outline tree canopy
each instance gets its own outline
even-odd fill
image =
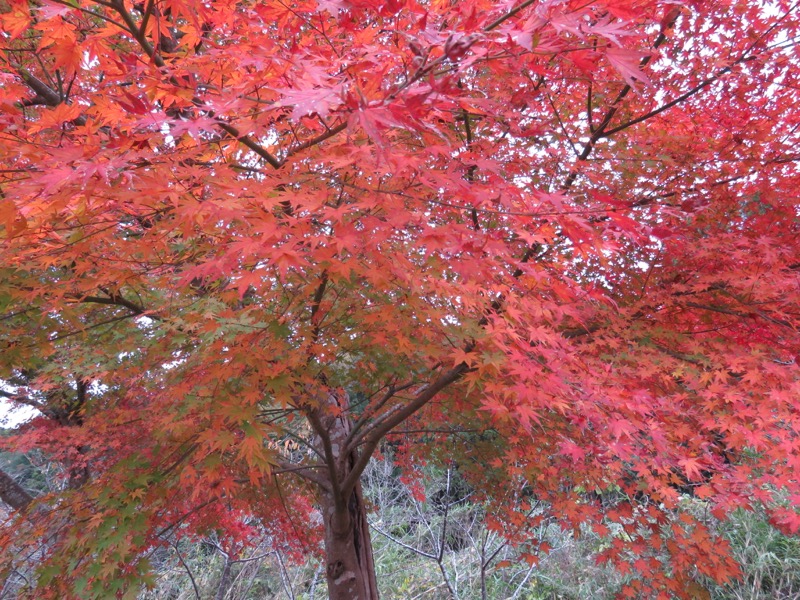
[[[5,567],[36,559],[35,598],[106,598],[133,592],[148,575],[148,553],[169,535],[193,536],[217,530],[233,553],[263,531],[302,552],[323,548],[330,598],[376,598],[359,478],[371,457],[389,444],[403,461],[438,460],[454,463],[487,504],[494,526],[519,542],[532,497],[547,504],[567,528],[590,525],[610,541],[601,557],[630,573],[630,596],[687,598],[696,578],[735,578],[737,569],[716,533],[675,508],[684,493],[702,499],[718,518],[757,500],[772,504],[772,521],[788,532],[800,531],[800,285],[798,5],[790,2],[635,0],[466,0],[264,0],[0,0],[0,312],[0,395],[41,412],[2,443],[7,450],[40,452],[63,465],[63,485],[38,498],[0,474],[0,497],[14,509],[0,532]]]

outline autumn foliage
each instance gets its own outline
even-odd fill
[[[682,495],[702,500],[718,518],[755,501],[771,505],[773,522],[790,534],[800,531],[800,288],[798,7],[787,2],[635,0],[416,1],[0,0],[0,393],[13,403],[36,406],[42,414],[3,441],[6,450],[39,451],[64,466],[62,488],[35,500],[0,478],[0,496],[15,508],[0,532],[3,565],[38,560],[37,598],[108,598],[134,591],[147,576],[149,552],[169,535],[194,536],[218,530],[234,555],[264,531],[300,552],[323,552],[331,598],[374,598],[359,478],[370,456],[389,443],[407,465],[436,456],[457,465],[489,508],[494,526],[514,536],[534,496],[575,532],[588,523],[609,541],[601,557],[629,575],[628,597],[689,597],[705,576],[722,582],[738,573],[716,533],[676,508]],[[449,456],[430,453],[446,440]]]

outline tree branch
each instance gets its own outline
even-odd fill
[[[55,107],[61,104],[63,100],[60,94],[55,90],[22,67],[17,67],[16,71],[28,87],[35,92],[37,103],[42,103],[51,107]],[[82,126],[86,124],[86,116],[80,115],[71,121],[77,125]]]
[[[347,128],[348,121],[346,119],[345,121],[321,134],[315,137],[295,145],[289,148],[281,164],[281,165],[286,163],[287,159],[301,151],[316,145],[334,136]]]
[[[136,315],[143,315],[146,311],[143,307],[118,295],[111,295],[108,297],[104,297],[88,296],[78,297],[78,300],[83,303],[90,303],[119,306],[126,308],[132,311]]]
[[[524,2],[509,11],[484,28],[484,32],[489,32],[499,27],[502,23],[511,18],[527,7],[535,3],[538,0],[525,0]]]
[[[346,448],[346,454],[352,454],[357,457],[351,469],[341,485],[341,489],[348,493],[353,489],[382,438],[390,431],[423,407],[435,396],[441,391],[460,379],[469,369],[464,362],[441,374],[435,381],[424,388],[407,404],[398,405],[382,415],[363,430],[361,435],[355,435]],[[359,446],[363,446],[360,453],[356,453]]]
[[[410,551],[411,552],[427,558],[435,560],[437,559],[436,555],[431,554],[403,542],[382,529],[373,523],[369,523],[369,526],[382,536],[396,544]]]
[[[345,498],[349,498],[349,494],[342,494],[339,475],[330,436],[320,420],[316,410],[312,408],[306,412],[306,416],[312,428],[322,444],[323,448],[322,454],[327,468],[330,480],[330,486],[329,490],[332,494],[337,507],[341,506],[345,506]]]
[[[367,423],[368,419],[378,412],[387,402],[399,392],[412,387],[414,383],[407,383],[398,387],[390,385],[387,390],[379,400],[373,405],[367,405],[367,406],[352,427],[345,444],[350,447],[353,439],[361,428]]]
[[[145,52],[160,69],[166,67],[166,63],[155,47],[147,39],[145,31],[137,26],[131,15],[126,9],[122,0],[113,0],[109,5],[120,15],[125,23],[127,30]],[[233,126],[217,118],[217,126],[247,147],[276,169],[282,167],[282,162],[260,145],[248,135],[241,133]],[[179,85],[176,79],[173,77],[169,78],[174,84]]]
[[[217,125],[224,131],[230,135],[263,159],[275,169],[279,169],[283,166],[283,162],[279,160],[263,147],[254,140],[248,135],[240,133],[238,129],[231,125],[217,119]]]
[[[577,159],[579,163],[586,160],[593,150],[598,141],[604,137],[605,128],[609,125],[619,108],[619,104],[633,89],[631,85],[626,84],[618,94],[598,126],[592,132],[590,125],[591,136]],[[665,32],[671,28],[681,13],[676,11],[671,20],[665,23],[651,48],[656,49],[662,45],[667,39]],[[577,178],[579,172],[577,167],[573,168],[562,186],[562,190],[567,190],[572,186]],[[652,58],[652,55],[647,55],[640,62],[640,69],[648,64]]]
[[[750,56],[745,57],[743,56],[729,66],[725,67],[712,76],[704,80],[680,96],[669,102],[647,113],[609,130],[601,133],[599,138],[607,138],[634,125],[647,120],[669,109],[693,96],[728,73],[737,65],[750,59]]]
[[[10,476],[4,471],[0,469],[0,499],[17,511],[25,511],[35,498],[29,493]]]
[[[281,468],[272,472],[276,475],[281,474],[294,474],[315,484],[328,491],[332,491],[330,487],[330,482],[326,479],[314,473],[312,469],[328,469],[327,465],[320,464],[304,465],[297,466],[290,463],[279,461],[276,465]]]

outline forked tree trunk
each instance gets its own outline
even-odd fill
[[[325,543],[326,573],[330,600],[378,600],[377,580],[374,565],[371,542],[360,483],[351,496],[347,507],[343,510],[337,510],[330,494],[323,494],[322,508],[325,523]]]
[[[320,501],[325,530],[325,568],[328,587],[329,600],[378,600],[378,589],[369,530],[360,482],[356,483],[351,492],[343,491],[339,485],[349,476],[356,461],[356,454],[344,455],[346,441],[352,425],[349,414],[349,398],[343,390],[331,390],[327,398],[328,407],[334,410],[320,414],[314,421],[318,428],[325,432],[324,438],[317,441],[329,465],[334,465],[335,477],[329,472],[329,488],[321,491]]]

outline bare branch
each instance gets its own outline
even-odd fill
[[[281,474],[294,474],[315,484],[331,492],[329,481],[324,477],[313,472],[314,469],[327,469],[327,465],[320,464],[296,465],[286,462],[280,461],[276,464],[281,468],[272,472],[276,475]]]

